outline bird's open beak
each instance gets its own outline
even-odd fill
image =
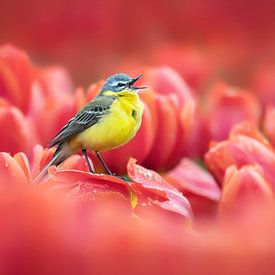
[[[134,90],[146,89],[148,87],[143,86],[137,87],[138,86],[133,86],[136,81],[138,81],[142,76],[143,78],[143,75],[139,75],[141,76],[138,76],[132,79],[132,81],[130,83],[130,88]]]

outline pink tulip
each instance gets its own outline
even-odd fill
[[[222,197],[220,203],[220,212],[223,214],[228,214],[243,218],[243,215],[246,215],[256,209],[264,210],[264,206],[267,209],[271,207],[274,202],[274,195],[272,189],[272,185],[265,179],[264,174],[262,167],[258,166],[246,165],[239,169],[234,166],[230,166],[227,168],[223,183],[223,188]]]
[[[35,132],[35,128],[33,124],[28,121],[28,120],[20,110],[15,107],[11,106],[8,103],[7,106],[0,107],[0,124],[1,134],[0,151],[5,151],[14,154],[20,151],[22,151],[28,154],[32,151],[32,147],[36,144],[38,140]]]
[[[252,93],[248,91],[237,89],[229,86],[224,83],[219,83],[210,90],[207,99],[206,97],[207,120],[208,125],[211,137],[211,140],[221,140],[227,138],[230,131],[232,127],[239,123],[244,121],[248,121],[252,123],[257,126],[259,122],[261,114],[261,109],[256,97]]]
[[[30,101],[31,93],[31,87],[33,79],[33,72],[32,67],[30,61],[28,57],[24,51],[18,49],[11,45],[5,45],[0,47],[0,96],[5,98],[17,107],[21,109],[25,113],[28,109]]]
[[[273,167],[275,163],[275,152],[268,142],[255,128],[246,126],[248,124],[242,124],[233,130],[228,140],[216,143],[213,143],[209,150],[205,156],[206,163],[212,173],[220,183],[222,183],[226,170],[229,166],[234,165],[239,169],[245,165],[258,165],[262,167],[265,178],[274,185],[275,183],[275,175]]]
[[[173,167],[181,158],[184,154],[190,136],[191,130],[194,124],[194,118],[196,103],[189,88],[178,74],[169,68],[164,67],[158,69],[152,70],[148,72],[148,83],[156,94],[157,112],[157,119],[156,123],[157,127],[157,133],[154,144],[147,158],[144,163],[146,166],[154,169],[163,170]],[[145,78],[145,83],[147,83]]]

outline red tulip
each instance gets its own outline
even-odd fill
[[[239,169],[238,170],[235,166],[231,166],[227,168],[223,183],[223,189],[222,196],[220,204],[220,210],[222,214],[228,214],[243,217],[243,215],[247,215],[248,213],[253,211],[253,209],[265,207],[267,209],[273,205],[274,201],[274,197],[271,184],[265,179],[263,169],[259,166],[254,166],[246,165]]]
[[[132,274],[150,273],[161,274],[172,272],[176,274],[205,274],[224,273],[236,274],[240,270],[247,274],[258,274],[263,271],[267,273],[274,271],[273,257],[275,250],[273,239],[274,223],[274,207],[268,208],[266,212],[254,211],[249,217],[244,216],[241,222],[234,220],[230,225],[228,220],[220,222],[199,223],[195,230],[166,215],[155,215],[137,217],[125,203],[123,196],[108,196],[104,198],[97,196],[95,201],[88,195],[92,189],[83,188],[83,196],[72,196],[72,193],[65,197],[64,193],[35,186],[22,185],[8,188],[1,188],[0,197],[0,231],[1,241],[0,252],[1,256],[0,269],[1,274],[17,273],[32,274],[60,274],[79,273],[86,274],[115,273],[122,274],[131,271]],[[70,180],[76,184],[75,180],[85,180],[92,178],[82,171],[62,171],[58,170],[53,172],[52,177],[59,177],[65,186]],[[3,155],[13,163],[11,174],[5,172],[11,185],[19,165],[6,154]],[[144,176],[137,174],[144,185],[140,191],[146,188],[151,194],[153,182],[143,182]],[[265,193],[266,188],[255,176],[255,184]],[[102,180],[97,184],[98,188],[106,188],[110,183],[106,183]],[[233,174],[233,178],[228,184],[234,185],[241,182]],[[0,170],[5,166],[0,157]],[[251,176],[259,172],[253,167]],[[242,175],[246,176],[250,169],[245,169]],[[20,172],[15,176],[21,178],[25,176]],[[89,180],[88,185],[96,185]],[[200,260],[200,265],[196,264],[199,256]],[[249,183],[245,176],[245,184]],[[0,175],[4,175],[2,169]]]
[[[191,158],[198,159],[202,159],[204,154],[208,150],[209,146],[209,143],[211,139],[211,135],[208,123],[208,119],[204,112],[197,106],[192,129],[190,131],[188,142],[185,149],[186,155]]]
[[[249,130],[244,123],[243,125],[237,127],[237,130],[233,130],[228,140],[216,143],[213,143],[210,149],[205,156],[206,163],[210,170],[220,183],[222,183],[225,172],[229,166],[234,165],[238,168],[240,168],[245,165],[258,165],[262,167],[265,178],[273,184],[275,184],[275,174],[273,169],[275,162],[275,152],[264,137],[252,127]]]
[[[5,45],[0,48],[0,109],[1,107],[0,129],[3,134],[3,140],[0,150],[15,153],[19,151],[23,151],[29,154],[35,144],[40,143],[46,145],[50,140],[60,129],[76,112],[76,101],[72,93],[72,86],[71,81],[65,69],[58,67],[52,67],[41,69],[36,69],[31,63],[26,53],[21,50],[9,45]],[[14,107],[12,105],[17,106],[21,111]]]
[[[14,154],[20,151],[26,152],[28,155],[32,150],[33,145],[37,143],[37,139],[36,135],[35,130],[32,123],[23,115],[21,111],[15,107],[7,106],[0,107],[0,124],[1,134],[0,151],[5,151]]]
[[[97,200],[99,196],[101,199],[107,196],[107,200],[113,200],[118,196],[118,200],[122,200],[130,206],[130,203],[134,209],[137,203],[137,211],[149,207],[153,205],[188,218],[192,217],[192,211],[189,203],[187,199],[155,172],[152,171],[135,164],[135,160],[131,158],[128,164],[128,174],[133,182],[128,182],[113,176],[98,174],[90,174],[85,165],[84,170],[78,165],[77,168],[83,171],[74,170],[72,166],[72,157],[67,160],[68,166],[64,164],[57,169],[51,168],[49,177],[46,182],[47,185],[52,185],[54,189],[63,189],[71,195],[80,195],[87,199]],[[75,161],[79,164],[79,159]],[[123,195],[124,199],[120,196]]]
[[[23,51],[16,48],[10,45],[5,45],[0,48],[0,96],[5,98],[17,107],[21,109],[24,113],[28,110],[31,94],[31,88],[33,77],[33,73],[30,61],[27,55]]]
[[[248,121],[256,125],[258,125],[261,114],[260,106],[255,96],[251,92],[238,89],[228,86],[223,83],[218,83],[210,91],[206,100],[207,116],[207,120],[210,133],[211,137],[211,140],[221,140],[227,138],[230,131],[233,126],[239,123],[244,121]]]
[[[177,189],[172,186],[161,177],[155,172],[147,169],[139,165],[135,164],[136,161],[134,159],[130,159],[127,168],[129,177],[134,181],[130,184],[134,191],[136,191],[139,200],[142,200],[141,206],[149,204],[155,204],[159,206],[164,209],[177,213],[188,218],[192,217],[192,212],[191,207],[188,201]]]
[[[194,124],[194,116],[196,105],[195,101],[188,86],[184,82],[182,78],[174,71],[164,67],[153,70],[147,72],[148,80],[144,79],[145,83],[148,83],[156,94],[157,112],[157,134],[152,148],[144,164],[148,167],[159,170],[164,170],[173,167],[181,158],[184,154],[192,128]]]
[[[29,175],[29,169],[27,161],[24,156],[23,156],[19,154],[15,157],[17,158],[13,158],[7,153],[0,153],[0,182],[1,184],[0,188],[14,184],[18,185],[27,184],[30,176]]]
[[[38,83],[33,88],[33,92],[34,94],[32,100],[30,112],[30,119],[36,127],[36,130],[39,137],[40,144],[46,146],[50,141],[60,130],[76,112],[77,110],[75,99],[72,94],[68,93],[69,94],[64,93],[53,95],[51,94],[43,97],[43,91]]]
[[[51,186],[55,190],[62,190],[71,195],[80,195],[87,199],[107,198],[109,202],[117,197],[125,203],[134,208],[137,204],[143,208],[146,206],[154,205],[166,210],[177,213],[187,218],[192,217],[192,211],[188,201],[179,191],[168,183],[155,172],[146,169],[136,164],[134,159],[130,160],[128,166],[128,173],[133,182],[128,182],[113,176],[98,174],[91,174],[88,169],[85,159],[76,155],[69,158],[61,164],[58,168],[49,167],[49,176],[46,176],[41,182],[47,187]],[[8,183],[9,181],[18,183],[22,182],[26,183],[31,181],[51,158],[54,150],[45,150],[40,146],[36,146],[34,154],[34,158],[30,165],[25,155],[21,153],[17,154],[12,158],[8,153],[1,153],[0,167],[2,170],[0,183]]]

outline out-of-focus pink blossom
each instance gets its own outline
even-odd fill
[[[242,90],[229,86],[224,83],[218,83],[210,90],[208,95],[204,102],[207,114],[207,121],[210,133],[211,140],[218,140],[226,139],[232,127],[237,124],[244,121],[249,121],[257,126],[259,122],[261,114],[261,109],[256,97],[252,93],[248,91]]]
[[[186,148],[191,131],[194,124],[196,102],[191,93],[190,89],[176,72],[168,68],[165,67],[149,71],[145,74],[149,77],[144,80],[153,90],[156,94],[157,112],[157,119],[156,123],[157,127],[155,139],[153,146],[147,158],[144,163],[146,166],[154,169],[163,170],[173,167],[180,159],[183,155]]]
[[[29,58],[26,53],[22,50],[20,50],[11,45],[5,45],[0,47],[0,96],[5,98],[8,100],[14,105],[23,111],[24,113],[27,112],[30,103],[31,93],[31,89],[33,78],[33,72],[31,64]]]
[[[34,125],[30,122],[18,108],[11,106],[8,103],[7,106],[0,106],[0,126],[1,134],[0,151],[5,151],[14,154],[21,151],[26,152],[28,155],[32,150],[32,148],[38,141],[36,134]]]
[[[46,145],[49,141],[76,111],[76,101],[72,93],[72,86],[71,81],[65,69],[58,67],[51,67],[42,69],[38,69],[30,62],[29,58],[25,52],[11,45],[5,45],[0,48],[0,95],[2,104],[0,104],[1,111],[0,128],[3,140],[1,150],[13,153],[23,151],[29,154],[33,146],[38,143]]]
[[[270,208],[274,202],[274,195],[272,189],[272,185],[265,179],[262,167],[254,165],[244,165],[242,168],[238,169],[234,166],[230,166],[227,168],[225,176],[223,182],[223,190],[221,199],[220,204],[220,214],[234,215],[243,218],[243,216],[256,209],[264,210]]]
[[[262,167],[265,178],[274,185],[275,183],[275,174],[273,168],[275,164],[275,152],[268,142],[253,126],[247,128],[247,124],[243,124],[235,129],[233,129],[229,139],[221,142],[213,143],[211,147],[205,156],[205,160],[208,167],[214,176],[216,177],[220,184],[222,183],[226,170],[229,166],[234,165],[239,169],[245,165],[258,165]]]

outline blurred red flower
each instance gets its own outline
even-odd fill
[[[9,45],[5,45],[0,48],[0,65],[2,69],[0,69],[0,97],[8,102],[5,104],[0,104],[1,116],[0,121],[0,125],[3,141],[0,150],[14,153],[21,151],[30,154],[34,145],[38,143],[46,145],[53,136],[67,121],[76,111],[76,105],[72,91],[71,81],[64,69],[60,67],[56,67],[46,68],[41,70],[34,67],[31,63],[27,55],[21,50]]]
[[[232,130],[229,139],[221,142],[213,143],[205,156],[205,161],[211,172],[216,177],[221,185],[226,171],[229,166],[234,165],[239,169],[245,165],[258,165],[262,167],[265,178],[274,185],[275,183],[275,176],[273,167],[275,163],[275,154],[274,150],[264,136],[254,127],[249,124],[243,123]]]
[[[222,197],[220,203],[220,211],[223,215],[224,213],[237,216],[239,218],[243,218],[249,211],[253,211],[256,209],[264,210],[265,211],[272,207],[272,205],[274,202],[274,195],[272,190],[272,186],[265,178],[262,167],[255,165],[244,165],[242,168],[238,169],[234,166],[230,166],[227,168],[225,176],[223,182],[223,192]]]
[[[75,155],[67,159],[57,168],[52,167],[49,170],[49,176],[40,182],[47,188],[52,188],[55,190],[62,190],[71,195],[83,195],[87,198],[94,200],[99,197],[107,197],[110,201],[110,193],[112,199],[123,196],[125,202],[135,208],[137,203],[140,207],[155,205],[163,209],[177,213],[188,218],[192,217],[192,211],[188,200],[175,188],[168,183],[155,172],[142,167],[136,164],[134,159],[130,159],[128,166],[128,175],[133,181],[126,181],[113,176],[101,174],[91,174],[88,169],[85,158]],[[26,156],[22,153],[18,153],[13,158],[7,153],[0,153],[0,169],[1,173],[0,178],[2,184],[6,184],[11,181],[16,183],[25,184],[30,183],[33,176],[37,174],[51,158],[54,150],[43,150],[41,146],[36,146],[33,161],[30,165]]]
[[[246,121],[250,122],[256,126],[259,124],[261,113],[261,109],[256,97],[252,92],[232,87],[223,83],[217,83],[209,92],[204,102],[207,114],[207,121],[210,134],[210,140],[215,140],[219,141],[227,138],[229,133],[233,126],[241,122]]]
[[[1,274],[68,274],[75,273],[90,274],[113,273],[124,274],[131,270],[132,274],[148,273],[153,274],[166,274],[171,271],[175,274],[212,274],[216,272],[235,274],[241,269],[243,274],[257,274],[264,271],[268,273],[274,271],[273,257],[275,253],[274,241],[272,243],[274,224],[274,204],[265,209],[259,207],[249,215],[243,216],[241,220],[223,215],[218,220],[204,221],[192,221],[195,227],[183,223],[183,219],[175,219],[173,211],[168,215],[160,215],[155,210],[141,216],[133,215],[129,204],[125,203],[128,192],[121,192],[127,183],[109,176],[92,175],[83,171],[54,169],[51,173],[49,184],[32,186],[21,180],[26,177],[22,171],[28,167],[27,160],[20,154],[13,158],[4,152],[0,156],[1,183],[0,215],[1,219],[0,234],[1,241],[0,252],[1,257],[0,270]],[[246,195],[251,200],[258,198],[271,200],[271,190],[262,177],[261,169],[245,167],[238,171],[232,167],[227,178],[221,201],[223,209],[230,209],[230,204]],[[161,193],[168,187],[156,192],[154,182],[159,176],[149,176],[150,182],[145,182],[147,171],[142,169],[142,175],[132,174],[141,184],[136,183],[139,191],[161,202],[164,198]],[[70,185],[78,186],[74,192],[58,188]],[[141,168],[132,162],[129,167],[137,172]],[[200,257],[200,265],[195,264]],[[249,186],[252,179],[254,186]],[[256,195],[255,190],[262,191]]]

